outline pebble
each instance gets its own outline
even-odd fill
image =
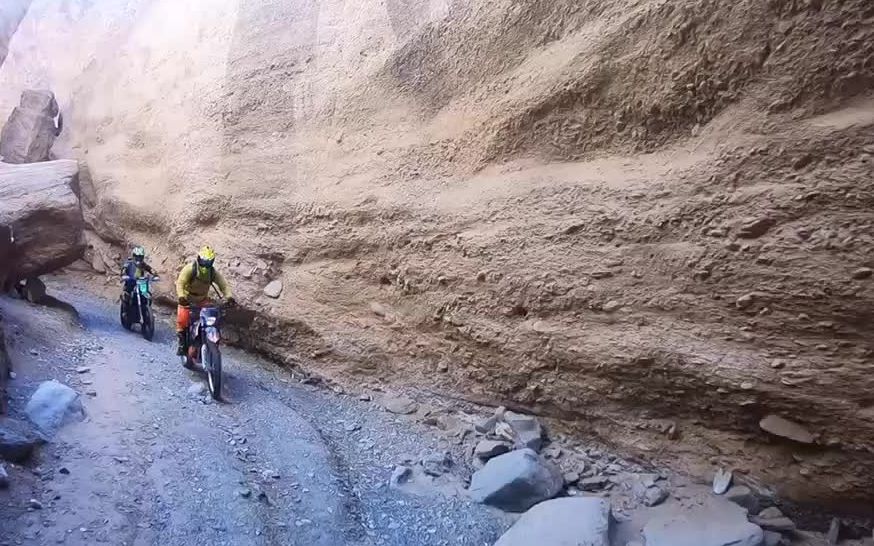
[[[737,298],[736,303],[736,307],[739,309],[745,309],[749,307],[754,303],[755,299],[755,293],[748,293]]]
[[[43,504],[39,501],[35,499],[30,499],[28,503],[28,507],[35,510],[40,510],[43,508]]]
[[[409,467],[400,465],[395,467],[390,479],[390,486],[397,487],[407,482],[412,475],[412,471]]]
[[[238,495],[243,498],[250,498],[252,493],[250,489],[241,489],[239,490],[238,491]]]
[[[733,474],[731,470],[727,470],[720,468],[716,473],[714,477],[712,486],[714,494],[721,495],[726,493],[731,485]]]
[[[81,374],[87,373],[91,371],[91,368],[89,367],[83,367],[85,366],[76,368],[76,373]]]

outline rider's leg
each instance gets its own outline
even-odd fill
[[[185,355],[187,348],[187,329],[189,324],[190,312],[188,307],[179,305],[177,309],[177,355],[181,356]]]

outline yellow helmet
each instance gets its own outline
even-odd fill
[[[197,258],[197,262],[200,267],[208,268],[212,267],[216,256],[215,252],[212,247],[207,245],[202,247],[199,252]]]

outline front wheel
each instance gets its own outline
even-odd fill
[[[222,369],[221,354],[217,345],[207,340],[201,348],[201,360],[207,375],[209,390],[214,400],[221,400],[222,374]]]
[[[149,306],[144,306],[141,312],[142,323],[141,324],[141,331],[143,338],[149,341],[152,341],[155,330],[154,318]]]
[[[122,297],[120,304],[120,321],[123,327],[127,330],[131,330],[132,326],[127,307],[129,307]]]

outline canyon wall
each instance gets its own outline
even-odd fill
[[[296,0],[34,0],[15,37],[0,76],[0,115],[6,116],[23,88],[49,88],[57,94],[66,125],[54,153],[82,161],[81,185],[94,245],[145,243],[160,271],[174,270],[205,242],[217,247],[220,265],[256,317],[243,343],[349,384],[387,382],[488,403],[514,405],[561,420],[562,426],[705,477],[721,464],[792,498],[863,510],[874,498],[874,388],[871,335],[874,232],[874,8],[869,1],[643,0],[560,1]],[[796,443],[762,430],[760,420],[774,413],[809,430],[810,442]],[[271,280],[282,280],[282,295],[272,299],[260,291]]]

